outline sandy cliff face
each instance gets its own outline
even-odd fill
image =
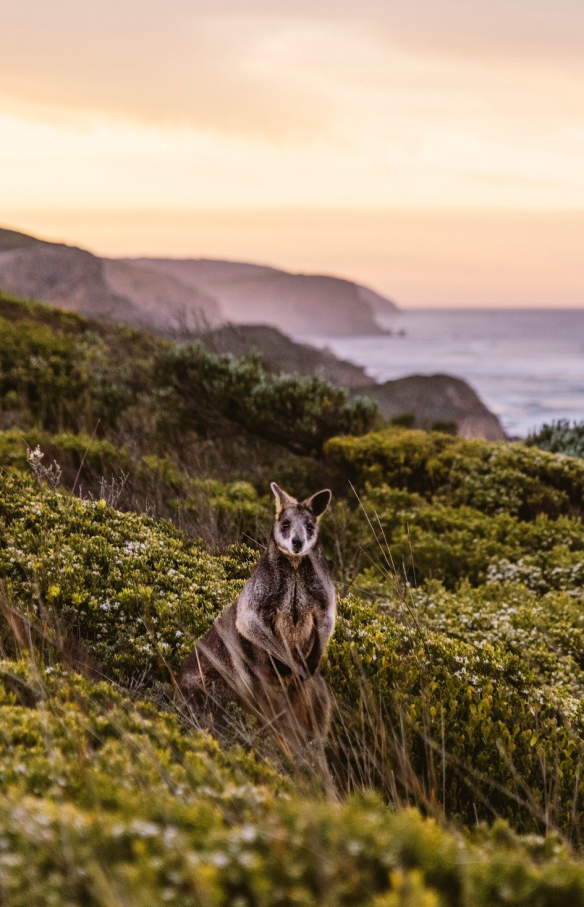
[[[0,288],[23,298],[33,298],[90,316],[166,332],[201,329],[205,325],[217,325],[221,320],[219,304],[205,293],[163,274],[116,260],[102,259],[85,250],[58,244],[41,242],[11,231],[0,231]]]
[[[216,299],[226,321],[237,324],[266,324],[292,335],[346,335],[375,334],[381,330],[376,319],[376,314],[396,311],[396,305],[367,288],[350,281],[328,276],[294,274],[267,267],[244,263],[207,260],[144,259],[130,260],[130,263],[157,270],[198,288]]]

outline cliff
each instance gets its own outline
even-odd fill
[[[373,334],[381,331],[375,314],[395,309],[392,303],[369,289],[353,282],[328,276],[296,274],[247,263],[201,260],[149,259],[103,259],[86,250],[58,243],[49,243],[16,231],[0,230],[0,288],[21,297],[34,298],[94,317],[109,319],[170,334],[228,322],[268,324],[290,334],[325,335]]]
[[[396,311],[395,305],[367,288],[351,281],[323,275],[294,274],[273,268],[238,262],[201,259],[145,259],[127,260],[132,264],[154,269],[200,289],[216,299],[226,321],[239,324],[267,324],[293,335],[362,335],[379,333],[381,329],[375,317],[378,312]]]

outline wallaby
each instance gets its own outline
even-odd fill
[[[184,662],[177,682],[187,698],[215,722],[223,723],[226,705],[233,701],[253,714],[290,748],[298,750],[312,739],[325,739],[330,724],[331,698],[327,685],[319,672],[321,657],[333,632],[336,615],[335,590],[319,542],[319,520],[331,501],[331,491],[323,490],[300,503],[272,482],[271,487],[276,499],[276,517],[268,544],[237,600],[222,613]]]

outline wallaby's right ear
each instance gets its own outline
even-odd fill
[[[271,482],[271,489],[276,498],[276,516],[278,516],[286,507],[291,506],[297,503],[296,499],[289,495],[274,482]]]

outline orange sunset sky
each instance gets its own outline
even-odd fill
[[[241,258],[293,269],[333,273],[365,282],[405,306],[584,306],[584,4],[579,0],[309,0],[105,0],[93,5],[73,0],[2,0],[0,16],[0,225],[83,246],[107,255],[139,254]]]

